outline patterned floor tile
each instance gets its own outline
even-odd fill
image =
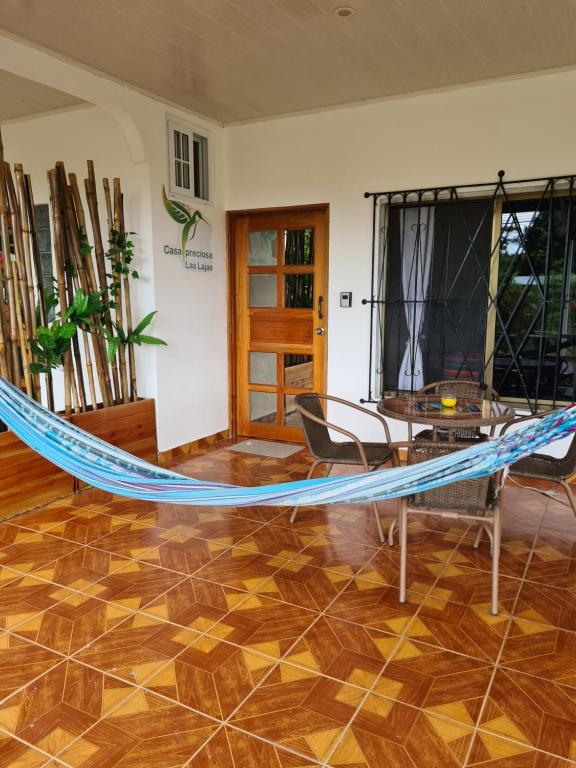
[[[74,589],[81,590],[87,589],[100,579],[127,565],[130,561],[129,559],[106,551],[83,546],[64,556],[59,559],[37,568],[33,572],[33,576]]]
[[[282,657],[317,618],[318,614],[289,603],[284,603],[255,594],[251,594],[216,624],[206,631],[212,636],[223,639],[248,650],[252,650],[278,659]]]
[[[475,736],[468,763],[466,768],[567,768],[574,765],[574,761],[566,761],[560,758],[532,749],[524,744],[496,737],[492,734],[479,732]]]
[[[355,579],[340,595],[328,609],[330,616],[395,634],[401,634],[406,628],[419,607],[423,596],[416,594],[408,594],[408,603],[399,603],[399,591],[395,587],[377,586],[360,579]]]
[[[0,564],[12,567],[20,571],[27,572],[33,571],[79,549],[78,544],[40,533],[36,533],[20,543],[15,543],[0,550]]]
[[[525,581],[522,586],[514,611],[515,616],[522,619],[539,622],[572,631],[576,631],[576,606],[573,594],[569,591],[550,587],[540,583]]]
[[[254,590],[258,593],[314,611],[323,610],[337,597],[349,582],[352,575],[350,568],[344,567],[338,570],[317,568],[306,564],[290,561],[277,570],[273,577],[267,580]]]
[[[240,548],[289,560],[301,552],[313,541],[317,538],[317,534],[312,534],[298,529],[271,525],[263,525],[250,535],[238,542],[236,546]]]
[[[58,536],[64,539],[80,544],[89,544],[106,535],[114,532],[126,524],[126,521],[112,517],[97,510],[85,509],[87,510],[76,510],[76,515],[57,528],[50,529],[49,534],[53,536]]]
[[[227,586],[205,581],[194,577],[187,577],[182,580],[174,587],[145,606],[142,611],[163,620],[203,632],[208,630],[231,610],[248,598],[247,593]]]
[[[371,687],[391,656],[399,641],[398,636],[355,624],[327,617],[321,617],[284,656],[284,660],[351,684],[366,688]]]
[[[197,520],[178,523],[169,527],[163,526],[162,538],[167,541],[172,540],[178,542],[186,541],[191,538],[203,539],[224,546],[232,546],[252,534],[260,528],[261,524],[256,522],[231,516],[224,511],[198,511],[195,516]]]
[[[23,741],[52,755],[56,755],[87,729],[116,707],[135,689],[127,684],[70,660],[62,662],[0,704],[0,727]]]
[[[191,575],[229,549],[225,545],[192,536],[189,528],[180,527],[178,531],[174,529],[166,532],[159,528],[153,529],[159,532],[159,543],[140,556],[141,560],[156,566],[173,570],[185,575]]]
[[[182,768],[217,729],[217,725],[201,714],[173,704],[147,691],[138,689],[117,708],[84,733],[60,754],[60,758],[73,768],[99,768],[110,766],[121,768]]]
[[[374,692],[416,707],[429,713],[439,715],[472,727],[478,719],[481,706],[489,685],[494,668],[492,663],[457,654],[404,638],[396,648],[382,675],[374,688]]]
[[[332,537],[336,537],[359,544],[379,547],[381,543],[376,523],[371,505],[334,505],[335,515],[331,518],[329,530],[325,531]],[[398,516],[398,502],[395,500],[390,502],[379,502],[378,506],[381,523],[385,530]]]
[[[490,612],[490,603],[477,603],[469,606],[441,600],[436,597],[428,597],[414,620],[406,630],[406,634],[409,638],[426,642],[448,650],[482,659],[496,660],[504,639],[510,618],[509,614],[501,607],[499,615],[493,616]]]
[[[44,753],[41,752],[7,734],[0,731],[0,768],[46,768],[51,762],[50,758]],[[56,768],[57,763],[53,763],[53,768]]]
[[[15,522],[3,522],[0,528],[0,550],[14,544],[17,545],[37,535],[37,532],[14,523]]]
[[[51,535],[59,536],[61,530],[67,522],[77,516],[79,511],[69,506],[58,501],[52,504],[33,510],[23,513],[12,519],[14,524],[42,533],[52,531]]]
[[[11,574],[8,569],[3,569],[2,575],[9,581],[0,588],[0,628],[9,630],[25,621],[50,608],[66,598],[76,594],[70,590],[55,584],[40,580],[30,575],[13,572],[17,579],[11,579]]]
[[[197,633],[182,627],[164,622],[143,614],[134,614],[88,646],[80,651],[75,658],[84,663],[132,683],[142,684],[199,637]]]
[[[183,580],[184,577],[176,572],[154,567],[143,562],[128,560],[111,574],[85,589],[86,594],[123,606],[132,610],[139,610],[147,605],[160,595],[169,590]]]
[[[33,644],[21,638],[4,632],[0,637],[0,700],[2,700],[61,662],[62,657],[45,648]]]
[[[229,723],[240,729],[290,748],[307,758],[322,762],[326,759],[366,694],[362,689],[344,684],[285,664],[279,664],[234,714]]]
[[[526,744],[533,748],[544,750],[560,757],[573,759],[576,754],[576,689],[562,686],[550,681],[509,670],[499,669],[494,678],[480,722],[480,728],[485,731]]]
[[[257,522],[266,523],[275,523],[276,520],[282,513],[278,507],[259,506],[249,507],[231,507],[227,508],[227,513],[235,517],[239,517]]]
[[[576,686],[576,633],[568,632],[545,624],[527,621],[522,619],[513,619],[509,633],[505,643],[500,660],[502,666],[566,685]]]
[[[256,768],[320,768],[320,764],[298,756],[273,744],[239,731],[228,726],[223,726],[194,757],[189,764],[190,768]]]
[[[338,523],[341,518],[342,513],[333,509],[332,507],[300,507],[295,521],[291,523],[292,508],[286,509],[274,518],[274,525],[297,529],[311,533],[324,534],[332,532],[332,525],[334,525],[334,532],[338,534]]]
[[[546,530],[540,534],[533,551],[531,560],[528,567],[525,578],[529,580],[568,590],[576,595],[576,539],[554,531]]]
[[[170,506],[168,505],[159,505],[154,502],[148,502],[141,500],[125,498],[117,498],[102,508],[102,512],[117,518],[123,519],[127,522],[134,522],[138,520],[144,521],[154,514],[158,506]]]
[[[357,578],[383,585],[398,586],[399,582],[399,548],[392,549],[385,547],[380,549],[358,573]],[[437,563],[432,560],[409,555],[407,559],[407,588],[413,591],[427,593],[436,580],[437,576],[445,566],[441,563]]]
[[[238,706],[274,668],[276,664],[275,659],[252,652],[210,636],[206,635],[200,637],[182,653],[162,668],[145,683],[145,687],[155,693],[192,708],[217,719],[224,719],[230,716]]]
[[[113,532],[91,543],[93,547],[134,559],[139,559],[153,548],[162,543],[160,536],[163,530],[145,525],[137,522],[123,524]]]
[[[346,540],[341,537],[336,537],[320,535],[302,552],[294,558],[295,562],[322,568],[337,569],[345,568],[352,573],[356,573],[377,551],[374,547],[355,543],[354,541]]]
[[[470,605],[490,602],[492,592],[491,573],[486,571],[463,568],[457,563],[450,562],[441,573],[430,594],[443,600]],[[499,600],[506,609],[510,610],[520,590],[522,580],[500,575],[498,586]]]
[[[235,547],[226,551],[196,572],[194,576],[210,581],[248,591],[253,591],[280,568],[286,561],[271,556],[254,553]]]
[[[415,529],[412,527],[408,529],[407,546],[407,551],[409,556],[418,557],[422,559],[430,560],[436,563],[445,563],[452,555],[466,530],[463,526],[457,533],[451,531],[445,532],[422,529]]]
[[[460,544],[453,557],[451,562],[461,568],[486,571],[492,571],[492,559],[488,542],[484,539],[476,550],[473,545],[473,539],[468,539]],[[511,546],[502,541],[499,562],[499,571],[501,575],[519,578],[523,578],[530,556],[530,548]]]
[[[329,765],[335,768],[423,768],[462,768],[472,737],[472,730],[463,724],[451,722],[371,693],[365,701],[358,714],[329,759]]]
[[[12,631],[20,637],[65,655],[71,655],[96,639],[130,616],[131,612],[121,606],[99,600],[83,593],[72,593],[70,596],[50,608],[27,619],[16,625]]]

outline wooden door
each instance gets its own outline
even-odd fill
[[[261,212],[238,216],[233,221],[233,233],[235,248],[235,274],[236,430],[239,435],[298,442],[304,440],[299,418],[294,408],[295,394],[308,391],[325,392],[325,382],[327,328],[327,209],[314,209],[305,211]]]

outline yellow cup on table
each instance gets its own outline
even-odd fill
[[[443,407],[448,408],[454,408],[457,403],[457,398],[454,394],[450,393],[443,393],[441,396],[441,403]]]

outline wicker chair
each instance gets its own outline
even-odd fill
[[[461,398],[471,398],[499,400],[499,395],[496,390],[481,382],[477,381],[453,379],[455,380],[444,380],[433,382],[419,389],[415,394],[420,395],[442,395],[448,393],[453,394]],[[473,440],[482,439],[482,434],[479,429],[464,428],[456,430],[454,434],[458,440]],[[433,433],[430,429],[421,431],[414,436],[417,440],[429,441],[433,439]],[[494,431],[494,426],[489,434],[493,435]]]
[[[418,395],[425,395],[432,394],[441,395],[445,393],[452,393],[460,397],[476,397],[484,399],[489,398],[493,400],[499,400],[499,394],[491,387],[478,381],[459,379],[451,379],[433,382],[419,389],[416,393]]]
[[[568,450],[564,457],[558,458],[549,455],[536,453],[513,464],[510,468],[510,473],[518,476],[544,480],[560,484],[565,492],[573,512],[576,517],[576,501],[568,481],[570,477],[576,474],[576,434],[572,439]],[[542,417],[545,413],[518,417],[513,422],[506,424],[502,430],[503,435],[509,427],[519,423]]]
[[[390,447],[390,436],[388,427],[384,417],[350,402],[336,397],[314,393],[298,394],[295,399],[295,407],[300,416],[308,448],[314,460],[306,478],[310,478],[318,465],[323,463],[328,464],[328,475],[334,464],[341,464],[361,466],[367,472],[377,468],[389,461],[397,466],[397,456]],[[326,421],[321,401],[335,402],[354,409],[377,419],[382,425],[386,441],[381,443],[363,442],[355,435],[347,430]],[[385,540],[377,506],[373,501],[372,506],[381,542]],[[330,436],[329,428],[349,438],[347,442],[334,442]],[[295,521],[299,507],[295,507],[290,518],[291,523]]]
[[[499,493],[502,481],[502,470],[490,476],[469,480],[454,482],[436,489],[423,491],[400,499],[400,513],[398,518],[400,553],[400,602],[406,602],[407,538],[408,515],[419,514],[461,519],[479,524],[480,528],[473,547],[478,548],[482,533],[486,532],[490,541],[492,558],[492,588],[491,611],[493,615],[498,615],[498,578],[501,534],[501,519],[499,501]],[[396,443],[393,448],[402,446],[408,448],[408,464],[418,463],[469,447],[469,442],[452,443],[420,442]]]

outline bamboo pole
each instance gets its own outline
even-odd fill
[[[122,400],[123,404],[129,402],[129,391],[126,364],[126,353],[124,345],[120,344],[118,347],[118,354],[120,378]],[[113,279],[117,293],[114,297],[115,309],[115,319],[117,327],[124,328],[123,315],[122,282],[120,275],[114,272],[114,268],[112,268]],[[119,232],[120,220],[113,217],[109,183],[107,178],[103,181],[108,218],[109,232],[109,239],[116,241],[113,237],[113,231]]]
[[[27,173],[24,177],[25,199],[28,216],[28,220],[30,224],[31,244],[31,250],[32,258],[36,280],[36,292],[38,299],[39,317],[41,326],[46,327],[48,322],[46,307],[45,292],[42,277],[42,269],[38,239],[34,201],[31,180],[30,176]],[[52,372],[49,368],[46,374],[46,391],[48,408],[53,411],[55,410],[53,383]]]
[[[16,204],[19,210],[19,219],[21,231],[22,253],[26,276],[25,277],[30,313],[27,330],[27,338],[36,338],[36,305],[32,252],[32,226],[29,216],[29,210],[26,200],[26,189],[22,164],[14,164],[14,171],[16,190]],[[32,378],[36,399],[41,401],[41,391],[39,374],[32,374]],[[32,349],[28,349],[31,361],[33,358]]]
[[[0,234],[3,257],[2,262],[3,277],[6,282],[6,288],[8,296],[9,294],[9,286],[7,265],[10,261],[10,255],[7,210],[5,189],[4,168],[4,157],[2,140],[0,132]],[[7,318],[6,306],[3,297],[0,296],[2,304],[2,311],[0,317],[0,373],[2,377],[16,383],[10,362],[9,350],[7,346],[9,331],[7,324],[8,316]]]
[[[17,336],[22,370],[26,392],[29,397],[34,398],[34,384],[30,370],[30,351],[27,332],[31,326],[31,311],[27,286],[23,252],[22,233],[16,195],[9,164],[4,162],[4,174],[12,231],[15,258],[12,267],[14,278],[16,305]]]
[[[130,284],[130,275],[123,271],[122,276],[126,323],[127,334],[129,337],[133,329]],[[119,178],[114,178],[114,201],[117,214],[115,217],[118,221],[123,238],[126,239],[124,219],[123,196]],[[130,400],[134,402],[137,398],[137,384],[134,345],[131,343],[128,344],[128,359],[130,371]],[[123,267],[126,267],[126,265],[123,258]]]
[[[96,334],[90,334],[99,385],[104,406],[109,408],[113,403],[113,395],[110,383],[105,343],[102,333],[102,325],[98,317],[94,322]],[[78,232],[82,231],[87,244],[87,233],[85,216],[81,198],[75,174],[69,174],[70,186],[69,188],[76,216]],[[91,252],[84,254],[80,251],[81,244],[78,236],[78,259],[84,267],[86,283],[90,293],[98,292],[98,286],[93,264]],[[94,388],[93,375],[90,369],[89,384],[92,392]],[[93,404],[95,410],[98,402],[94,394]],[[69,226],[74,226],[74,222],[69,220]],[[92,358],[86,357],[87,361]]]
[[[59,301],[61,313],[65,311],[67,303],[66,298],[66,290],[64,266],[64,257],[62,251],[62,222],[57,190],[56,169],[51,169],[48,173],[53,224],[54,238],[54,258]],[[64,385],[65,411],[66,415],[70,415],[72,411],[72,381],[71,354],[68,350],[64,355]]]
[[[94,241],[94,255],[98,277],[99,289],[102,293],[102,301],[105,307],[104,316],[104,324],[110,334],[113,329],[109,301],[108,285],[106,272],[105,253],[101,233],[94,168],[93,161],[87,160],[88,178],[84,182],[86,196]],[[109,364],[111,369],[113,389],[112,396],[116,403],[121,403],[121,393],[117,357],[115,356]],[[108,362],[107,355],[104,359]]]

